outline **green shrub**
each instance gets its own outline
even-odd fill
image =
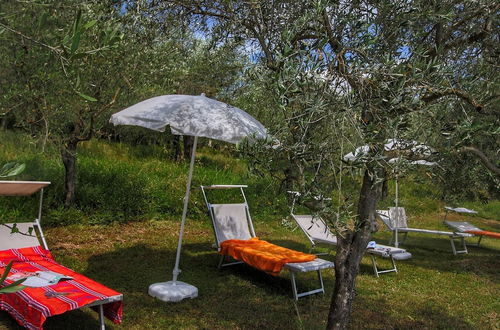
[[[74,207],[66,208],[62,206],[59,206],[55,208],[46,208],[45,214],[42,218],[42,222],[44,227],[50,227],[63,226],[75,224],[80,224],[88,222],[85,212]]]
[[[118,162],[112,159],[94,159],[81,157],[78,162],[78,182],[76,191],[79,208],[90,215],[94,213],[106,214],[104,222],[107,223],[114,219],[113,221],[127,221],[139,217],[145,213],[147,208],[149,197],[147,186],[148,178],[147,174],[141,171],[134,163]]]
[[[56,226],[75,224],[102,224],[149,219],[181,218],[189,164],[185,161],[177,163],[169,158],[169,152],[165,147],[157,145],[135,146],[123,143],[111,143],[95,139],[81,144],[78,148],[76,205],[70,208],[64,208],[64,170],[59,153],[53,146],[46,146],[43,154],[39,145],[30,137],[17,133],[0,131],[0,163],[15,161],[26,164],[26,170],[15,180],[28,180],[49,181],[53,183],[44,191],[43,225]],[[286,192],[280,190],[279,183],[267,176],[255,176],[248,172],[245,161],[238,159],[232,147],[216,153],[213,148],[201,147],[198,152],[194,169],[188,216],[191,220],[208,221],[206,206],[199,188],[200,185],[222,184],[247,184],[246,193],[254,221],[266,221],[279,222],[290,212]],[[430,181],[423,168],[400,179],[400,205],[405,207],[411,216],[430,214],[443,210],[442,191]],[[37,216],[38,197],[0,197],[0,222],[33,220]],[[492,219],[500,219],[500,202],[494,201],[487,204],[478,202],[460,203],[455,204],[479,210],[480,216]],[[361,176],[347,176],[343,177],[342,194],[355,206]],[[389,183],[389,196],[376,207],[383,208],[394,205],[395,183],[392,179]],[[334,205],[338,199],[334,193]]]

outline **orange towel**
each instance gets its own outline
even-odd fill
[[[481,230],[479,231],[470,230],[465,232],[470,233],[472,234],[486,236],[495,238],[500,239],[500,233],[488,231]]]
[[[225,255],[229,255],[235,259],[243,261],[247,264],[275,276],[278,275],[285,263],[292,263],[307,262],[316,259],[315,255],[304,253],[278,246],[268,242],[260,240],[257,238],[253,238],[248,240],[239,240],[235,239],[222,242],[220,253]]]

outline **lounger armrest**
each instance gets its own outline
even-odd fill
[[[457,232],[452,232],[436,230],[432,230],[416,228],[405,228],[406,231],[411,232],[423,233],[441,235],[449,236],[462,237],[469,237],[473,236],[472,234]]]

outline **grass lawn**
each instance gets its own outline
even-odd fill
[[[330,270],[325,272],[326,294],[301,298],[297,303],[292,300],[289,278],[285,271],[280,277],[273,277],[241,264],[221,270],[216,269],[218,257],[211,247],[213,236],[209,221],[188,221],[181,265],[182,273],[179,279],[199,287],[199,298],[178,303],[165,303],[154,299],[147,294],[149,284],[171,279],[177,241],[178,219],[174,218],[163,221],[150,221],[106,226],[76,225],[46,229],[46,236],[57,261],[98,281],[124,294],[124,323],[118,326],[107,323],[110,329],[120,329],[321,329],[325,327],[335,274]],[[467,255],[452,255],[449,240],[443,237],[410,233],[405,246],[413,255],[412,259],[398,263],[399,273],[384,274],[379,278],[374,278],[369,257],[364,257],[357,283],[357,297],[355,301],[351,328],[390,329],[416,328],[423,329],[498,329],[500,325],[500,241],[484,237],[481,247],[470,247]],[[275,243],[304,251],[308,249],[305,238],[299,230],[291,230],[280,225],[280,218],[273,223],[254,220],[258,236]],[[45,324],[47,329],[94,329],[98,328],[97,315],[88,308],[49,318]],[[425,217],[410,219],[410,225],[415,227],[445,229],[441,222],[443,214],[433,214]],[[470,221],[485,229],[500,231],[500,222],[473,217],[468,218],[452,214],[448,219]],[[17,329],[17,324],[4,312],[0,312],[0,328]],[[299,278],[299,284],[310,288],[315,280],[313,272]],[[387,243],[390,233],[382,231],[374,236],[379,243]],[[389,266],[388,260],[381,260],[381,266]]]

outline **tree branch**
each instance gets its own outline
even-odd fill
[[[31,41],[31,42],[41,46],[48,49],[53,52],[58,56],[61,58],[63,58],[61,54],[62,50],[58,48],[51,46],[33,38],[26,35],[19,31],[13,29],[6,25],[2,23],[0,23],[0,27],[2,27],[7,30],[19,36],[24,39]]]
[[[335,35],[333,29],[330,22],[330,18],[325,8],[322,14],[323,22],[328,39],[328,41],[337,58],[337,70],[339,74],[347,80],[350,85],[354,88],[358,88],[361,84],[352,77],[349,73],[346,66],[344,58],[345,50],[339,40]]]
[[[457,32],[457,28],[465,24],[477,16],[477,13],[469,16],[454,24],[444,33],[437,28],[440,26],[436,26],[436,37],[439,37],[439,41],[437,38],[434,46],[427,51],[426,55],[432,58],[436,57],[440,51],[445,52],[463,44],[471,44],[485,39],[492,31],[492,21],[491,17],[487,17],[481,29],[475,33],[469,34],[467,33],[461,37],[452,40],[453,33]],[[493,12],[499,11],[500,5],[495,5],[491,10]]]
[[[464,146],[457,150],[457,152],[462,153],[467,153],[465,152],[471,153],[478,157],[486,168],[492,172],[499,178],[500,178],[500,168],[499,168],[492,162],[489,159],[482,151],[475,147],[471,146]]]
[[[431,89],[428,89],[429,93],[421,98],[426,103],[431,103],[443,97],[448,96],[452,96],[450,95],[456,96],[464,100],[468,103],[475,107],[475,109],[480,113],[484,106],[476,101],[472,96],[468,94],[464,91],[452,88],[440,91],[435,91]]]

